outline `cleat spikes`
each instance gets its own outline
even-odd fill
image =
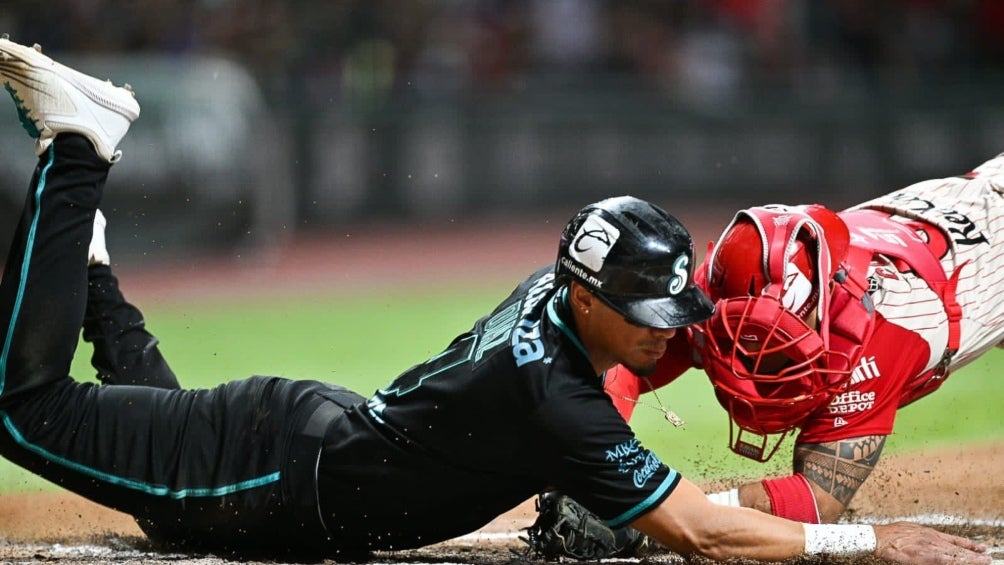
[[[2,33],[4,34],[0,35],[0,39],[9,40],[10,38],[10,37],[9,33]]]
[[[42,48],[40,44],[38,43],[34,43],[32,47],[36,52],[41,53],[42,53]]]

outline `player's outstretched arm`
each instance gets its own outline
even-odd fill
[[[886,441],[886,436],[875,435],[815,444],[800,443],[795,445],[793,469],[805,477],[815,496],[821,521],[825,523],[836,522],[846,510],[854,496],[874,469],[878,462]]]
[[[699,555],[715,560],[743,558],[765,561],[780,561],[804,554],[872,555],[893,562],[913,565],[988,564],[992,561],[981,544],[911,523],[899,523],[882,526],[848,525],[808,525],[784,519],[751,509],[714,504],[692,483],[684,479],[661,505],[638,519],[632,525],[672,550],[683,555]]]
[[[700,489],[683,478],[673,492],[662,504],[634,522],[632,526],[681,555],[698,555],[717,560],[743,557],[760,560],[779,561],[802,553],[804,546],[804,535],[800,524],[784,520],[747,508],[721,506],[711,503]]]

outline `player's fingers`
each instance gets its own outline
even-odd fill
[[[972,551],[957,546],[947,545],[934,545],[921,550],[914,549],[907,551],[897,551],[887,552],[879,556],[891,562],[914,565],[992,565],[993,561],[990,555]]]
[[[991,556],[983,553],[976,553],[967,551],[967,552],[956,555],[949,556],[947,561],[944,562],[945,565],[993,565],[993,560]]]
[[[877,556],[891,562],[915,565],[991,565],[992,559],[984,545],[977,542],[910,523],[896,523],[886,526],[876,526],[876,533],[881,532],[879,545],[876,551]]]
[[[978,553],[986,553],[989,548],[984,544],[972,539],[958,536],[942,532],[938,532],[941,538],[947,542],[959,547]]]
[[[992,565],[992,558],[980,544],[975,544],[976,548],[968,547],[974,543],[959,543],[969,541],[949,534],[943,534],[939,540],[932,540],[933,551],[929,554],[935,557],[934,561],[943,565]]]

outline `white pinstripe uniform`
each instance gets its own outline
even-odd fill
[[[910,265],[931,276],[928,268],[937,269],[937,262],[919,255],[933,251],[945,273],[941,285],[959,270],[954,296],[963,313],[959,322],[959,347],[948,363],[949,372],[962,367],[1004,340],[1004,153],[963,176],[923,181],[856,206],[848,211],[874,209],[915,230],[928,249],[901,241],[902,230],[882,228],[886,224],[871,219],[849,223],[852,246],[872,252],[867,284],[879,315],[874,334],[863,343],[862,355],[855,363],[848,388],[799,423],[799,443],[818,443],[891,433],[898,408],[937,389],[944,380],[941,364],[949,342],[948,314],[940,296]],[[685,335],[670,340],[670,352],[663,356],[655,373],[646,382],[646,386],[661,387],[679,377],[693,363]],[[642,386],[638,378],[621,378],[630,372],[620,367],[607,372],[606,389],[622,414],[629,418]],[[882,255],[882,251],[896,249],[899,255]],[[840,214],[847,221],[854,214]]]
[[[950,369],[957,369],[1004,341],[1004,207],[1004,152],[963,176],[923,181],[856,206],[851,209],[872,208],[901,217],[925,222],[941,227],[947,238],[948,250],[940,260],[949,277],[959,265],[965,265],[960,273],[956,295],[963,312],[960,348],[950,364]],[[927,369],[933,368],[939,361],[947,343],[948,331],[947,316],[940,300],[924,281],[912,273],[899,273],[894,269],[883,270],[881,262],[873,262],[869,274],[869,281],[878,287],[873,295],[878,311],[890,321],[917,333],[931,345],[931,358]]]

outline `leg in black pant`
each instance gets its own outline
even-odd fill
[[[314,500],[314,469],[297,437],[330,389],[319,383],[262,377],[233,381],[208,390],[180,390],[173,379],[167,388],[124,384],[104,386],[75,382],[68,374],[82,325],[95,341],[99,366],[110,367],[113,374],[125,365],[141,378],[151,362],[161,364],[155,341],[143,328],[138,311],[126,306],[114,286],[103,286],[94,298],[95,315],[88,315],[88,244],[110,164],[118,159],[117,144],[139,112],[130,92],[56,64],[36,51],[0,38],[0,81],[13,98],[23,125],[35,139],[39,160],[0,283],[0,455],[54,483],[101,504],[134,515],[145,530],[169,541],[217,548],[300,547],[324,541]]]
[[[40,158],[34,174],[25,207],[17,228],[0,287],[0,318],[8,323],[1,330],[3,348],[0,352],[0,409],[24,394],[67,377],[84,316],[87,294],[86,254],[95,210],[99,202],[109,168],[94,152],[86,139],[78,135],[66,135],[59,143],[50,145]]]
[[[157,338],[147,331],[144,317],[138,308],[126,300],[109,265],[95,264],[88,267],[88,281],[87,302],[83,326],[83,338],[94,346],[91,363],[97,371],[97,378],[101,383],[113,385],[138,385],[169,389],[181,388],[176,377],[159,350]]]

